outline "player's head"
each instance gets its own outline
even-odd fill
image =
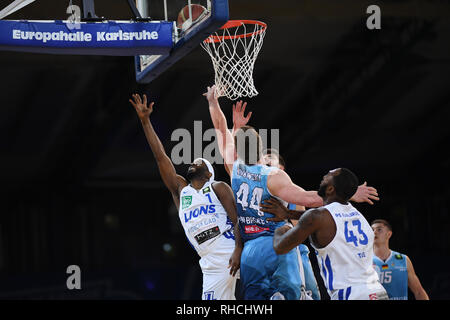
[[[276,167],[282,170],[285,170],[285,162],[283,158],[276,149],[269,149],[271,148],[267,149],[263,152],[264,161],[267,166]]]
[[[203,158],[196,158],[188,168],[186,177],[189,181],[206,179],[210,181],[214,180],[214,170],[210,162],[207,160]]]
[[[353,172],[348,169],[344,168],[339,168],[330,171],[324,176],[319,188],[318,193],[324,200],[328,199],[329,200],[334,199],[341,202],[348,202],[357,190],[359,182],[357,176]]]
[[[250,126],[244,126],[236,131],[234,140],[237,154],[237,157],[241,160],[247,165],[253,165],[258,163],[263,158],[262,151],[262,139],[254,128]]]
[[[377,219],[373,221],[372,220],[371,226],[374,232],[375,237],[374,238],[374,243],[378,245],[383,244],[388,244],[389,240],[392,235],[392,227],[390,223],[386,220],[382,219]]]

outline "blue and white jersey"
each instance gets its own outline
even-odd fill
[[[234,249],[234,242],[233,225],[228,216],[226,211],[217,197],[212,187],[212,182],[208,181],[200,190],[196,190],[192,186],[188,185],[182,189],[180,194],[179,215],[180,220],[186,235],[191,245],[201,257],[210,252],[214,247],[214,250],[222,250],[215,247],[215,244],[221,242],[216,240],[222,235],[231,241],[223,242],[222,247],[225,243],[227,248],[231,254]]]
[[[408,277],[406,257],[405,255],[395,251],[391,251],[389,258],[385,261],[382,260],[375,255],[374,254],[373,261],[373,265],[379,277],[381,283],[388,293],[389,299],[394,300],[408,300]]]
[[[272,222],[265,220],[274,215],[260,211],[260,205],[262,201],[267,200],[272,196],[267,187],[267,179],[269,174],[275,170],[280,169],[263,165],[246,165],[240,160],[236,160],[233,166],[232,177],[232,188],[237,204],[237,210],[240,230],[242,238],[244,242],[262,236],[273,236],[275,229],[286,223],[284,222]]]
[[[322,248],[317,248],[311,240],[311,243],[317,252],[318,260],[325,286],[326,286],[331,297],[338,290],[360,285],[367,285],[369,289],[378,287],[382,288],[378,280],[378,276],[373,267],[373,248],[374,234],[370,225],[362,214],[350,204],[344,205],[337,202],[334,202],[323,207],[329,211],[335,222],[336,226],[336,234],[332,241],[326,246]]]

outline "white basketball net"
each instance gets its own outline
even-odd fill
[[[225,96],[231,100],[235,100],[242,97],[255,97],[258,93],[254,85],[253,74],[254,65],[262,45],[266,30],[266,26],[255,23],[245,23],[245,21],[240,21],[237,27],[225,28],[219,30],[200,44],[210,56],[212,61],[215,72],[215,77],[216,93],[218,97]]]

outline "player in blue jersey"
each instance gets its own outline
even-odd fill
[[[227,121],[220,107],[216,93],[216,87],[209,87],[204,95],[208,101],[211,118],[215,128],[218,141],[219,150],[224,160],[225,168],[231,178],[232,187],[237,203],[239,228],[244,244],[241,260],[241,280],[244,299],[300,299],[300,282],[299,265],[296,252],[292,251],[282,255],[277,255],[272,247],[274,230],[286,223],[284,221],[278,222],[266,220],[274,216],[269,213],[265,213],[260,210],[260,204],[273,196],[288,202],[309,207],[317,207],[323,205],[323,200],[316,191],[306,191],[293,183],[288,175],[283,171],[273,167],[266,167],[262,153],[262,141],[255,129],[249,126],[245,126],[233,131],[234,135],[228,130]],[[240,101],[233,108],[245,109],[245,104]]]
[[[389,240],[392,235],[392,228],[389,222],[383,219],[376,219],[371,224],[373,230],[375,235],[374,242],[374,255],[373,259],[374,267],[378,274],[381,282],[388,294],[391,300],[408,300],[408,287],[412,292],[416,300],[429,300],[427,293],[423,288],[410,260],[407,255],[391,250],[389,246]]]
[[[302,264],[300,264],[300,271],[302,283],[302,289],[304,289],[306,295],[303,296],[303,299],[321,300],[321,299],[319,290],[309,257],[309,248],[304,244],[300,244],[298,248]],[[276,149],[268,149],[264,151],[264,157],[266,165],[276,167],[282,170],[285,170],[286,164],[284,159]],[[286,208],[290,210],[305,211],[305,207],[293,204],[287,204]],[[278,204],[270,204],[273,200],[269,199],[266,205],[262,204],[261,207],[265,212],[264,208],[272,209],[271,206],[275,206]],[[290,222],[294,225],[299,221],[290,218]],[[233,111],[233,118],[239,118],[239,114],[235,115],[236,111]],[[265,211],[270,213],[270,211]]]

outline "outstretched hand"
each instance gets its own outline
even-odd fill
[[[272,218],[267,218],[267,221],[278,222],[283,221],[289,218],[289,211],[287,207],[282,204],[279,200],[273,197],[263,201],[260,205],[260,211],[266,212],[274,215],[274,217]]]
[[[249,112],[246,117],[244,115],[247,104],[246,101],[244,104],[242,100],[236,103],[236,105],[233,105],[233,128],[236,130],[246,125],[250,119],[253,112]]]
[[[218,98],[216,90],[216,85],[211,86],[213,87],[207,87],[207,92],[202,95],[205,96],[210,103],[213,102],[217,102]]]
[[[360,185],[357,190],[356,192],[351,199],[352,201],[360,203],[365,202],[366,202],[372,205],[374,204],[372,200],[374,200],[378,201],[379,199],[377,191],[374,187],[367,186],[367,182],[364,182],[364,184]]]
[[[150,115],[153,111],[154,102],[151,102],[149,106],[147,106],[147,97],[144,93],[142,100],[139,94],[134,94],[132,95],[133,99],[129,99],[129,101],[133,106],[135,109],[137,113],[139,118],[142,120],[148,119]]]

